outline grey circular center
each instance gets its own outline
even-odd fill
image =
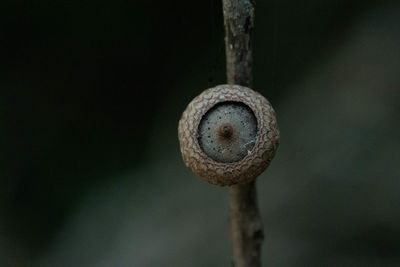
[[[198,130],[198,141],[200,146],[204,153],[212,159],[218,162],[227,163],[236,162],[241,160],[247,155],[251,153],[256,141],[257,131],[257,120],[252,110],[245,104],[238,102],[222,102],[211,108],[201,119]]]

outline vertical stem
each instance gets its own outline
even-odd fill
[[[230,187],[230,210],[231,230],[233,249],[233,261],[235,267],[261,267],[261,247],[263,240],[263,232],[262,223],[258,207],[255,181],[254,181],[244,185],[234,185]]]
[[[252,73],[252,65],[253,61],[252,56],[252,32],[254,25],[254,7],[251,0],[222,0],[223,4],[223,8],[225,31],[226,61],[227,80],[229,84],[236,84],[249,87],[252,87],[253,80]]]
[[[263,240],[263,231],[261,219],[258,207],[255,182],[256,181],[243,185],[234,185],[230,187],[230,215],[233,252],[233,261],[235,267],[261,267],[261,247]],[[254,25],[254,4],[252,0],[222,0],[223,4],[223,8],[225,31],[226,60],[227,78],[229,84],[236,84],[251,87],[253,82],[252,69],[252,32]]]

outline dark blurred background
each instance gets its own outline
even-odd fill
[[[221,1],[132,1],[2,0],[0,8],[0,266],[231,266],[230,254],[227,189],[206,184],[189,172],[181,161],[177,138],[177,124],[181,113],[192,98],[205,89],[225,82],[225,63]],[[264,266],[400,266],[400,173],[399,169],[400,67],[400,3],[396,1],[332,1],[258,0],[256,5],[254,73],[255,89],[268,98],[276,110],[281,131],[281,145],[270,167],[258,180],[258,191],[265,231],[263,258]]]

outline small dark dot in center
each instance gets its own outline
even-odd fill
[[[225,124],[221,125],[218,131],[218,133],[221,137],[226,139],[230,138],[233,134],[233,127],[229,124]]]

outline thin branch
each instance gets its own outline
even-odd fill
[[[261,267],[261,247],[263,240],[263,230],[262,223],[258,207],[255,181],[244,185],[235,185],[230,187],[230,213],[233,249],[233,261],[235,267]]]
[[[261,247],[263,240],[263,231],[261,219],[258,207],[255,181],[250,183],[243,185],[234,185],[230,187],[230,215],[232,236],[233,256],[233,262],[235,267],[261,267]],[[252,33],[254,25],[254,2],[250,0],[222,0],[223,4],[223,8],[225,31],[226,59],[227,79],[229,84],[236,84],[251,87],[253,83],[252,70]]]
[[[225,33],[227,79],[229,84],[237,84],[249,87],[251,88],[253,80],[252,75],[252,32],[254,25],[254,7],[251,1],[247,0],[223,0],[223,6]]]

